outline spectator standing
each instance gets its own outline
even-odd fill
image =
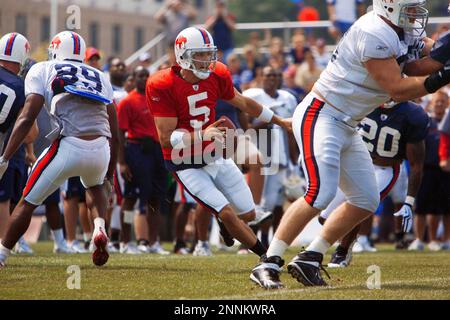
[[[428,225],[428,237],[429,239],[428,248],[433,251],[437,251],[442,249],[442,245],[437,238],[437,230],[442,216],[444,216],[444,233],[448,241],[450,230],[450,200],[450,173],[443,171],[439,165],[439,147],[440,133],[438,129],[439,123],[443,120],[448,104],[448,96],[442,89],[432,95],[430,104],[431,116],[431,123],[429,131],[425,141],[426,145],[426,152],[422,183],[417,196],[416,204],[415,231],[416,240],[411,243],[408,250],[424,250],[425,230]]]
[[[166,192],[167,180],[167,172],[164,165],[161,149],[152,114],[147,105],[145,93],[146,82],[149,76],[148,70],[139,65],[134,71],[136,89],[120,102],[118,108],[118,117],[120,133],[119,156],[120,173],[125,182],[124,195],[121,218],[122,226],[122,237],[120,247],[120,252],[134,254],[139,252],[130,243],[131,224],[134,219],[134,205],[139,198],[139,213],[147,216],[148,228],[148,239],[140,239],[138,248],[143,252],[166,254],[169,253],[162,249],[158,241],[158,233],[160,224],[159,209],[162,199]]]
[[[289,58],[290,63],[299,65],[300,64],[304,62],[306,53],[310,51],[309,47],[305,46],[305,36],[302,34],[296,34],[292,37],[291,42],[291,48],[289,52]]]
[[[235,28],[235,23],[236,19],[234,15],[228,12],[227,5],[225,0],[216,0],[216,5],[214,15],[208,18],[205,23],[205,28],[211,31],[213,38],[214,36],[215,43],[218,49],[222,52],[223,56],[222,61],[226,61],[229,54],[233,51],[234,47],[233,36],[233,32]]]
[[[325,69],[327,65],[331,58],[331,53],[326,50],[326,44],[324,39],[323,38],[319,38],[316,42],[316,44],[313,48],[313,54],[316,62],[318,66],[324,69]]]
[[[305,60],[298,68],[296,72],[295,80],[295,84],[300,87],[306,92],[310,92],[315,82],[318,80],[323,69],[319,66],[317,64],[313,55],[311,51],[307,51],[305,54]]]
[[[190,22],[197,17],[197,13],[196,9],[185,0],[167,0],[164,6],[155,14],[154,18],[161,24],[162,24],[166,33],[166,42],[168,46],[172,46],[179,32],[188,27]]]
[[[100,62],[101,58],[100,52],[96,48],[92,47],[88,47],[86,50],[85,57],[86,64],[99,70],[101,70],[101,66]]]
[[[333,25],[329,30],[330,35],[334,38],[337,39],[341,38],[342,36],[351,26],[357,19],[359,17],[365,14],[365,7],[364,0],[327,0],[327,6],[329,18]]]

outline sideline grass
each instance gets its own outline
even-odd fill
[[[221,300],[248,299],[268,300],[279,299],[450,299],[450,251],[432,252],[428,251],[420,252],[394,251],[391,245],[379,245],[377,253],[355,254],[351,267],[344,269],[328,269],[332,280],[325,278],[330,286],[325,288],[306,288],[291,277],[287,272],[283,271],[282,280],[287,288],[281,290],[269,291],[259,288],[248,279],[250,271],[257,261],[256,255],[237,255],[233,252],[217,252],[211,257],[138,255],[140,256],[112,254],[108,262],[104,267],[98,268],[92,264],[90,254],[66,255],[51,254],[52,244],[47,241],[33,246],[35,256],[10,256],[7,267],[0,271],[0,299],[170,299],[217,299]],[[81,290],[71,290],[67,288],[67,268],[72,265],[79,265],[81,272]],[[369,276],[366,269],[371,265],[377,265],[381,271],[381,290],[367,290],[366,282]],[[290,248],[285,257],[289,261],[297,252],[295,248]],[[328,262],[330,255],[329,251],[324,262]]]

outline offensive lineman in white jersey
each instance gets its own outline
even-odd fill
[[[30,70],[25,80],[26,101],[22,112],[15,125],[9,142],[0,161],[0,179],[11,157],[23,140],[44,104],[56,123],[56,128],[51,132],[53,143],[41,155],[34,166],[28,180],[21,200],[12,213],[7,232],[0,245],[0,267],[4,266],[11,249],[20,237],[28,228],[34,209],[38,206],[65,181],[71,177],[78,176],[92,198],[92,211],[95,217],[93,239],[95,250],[92,256],[94,264],[101,265],[107,262],[109,256],[106,248],[108,240],[105,231],[105,218],[107,203],[104,181],[112,181],[117,155],[117,122],[111,85],[101,72],[83,63],[86,47],[84,40],[75,32],[63,31],[53,38],[49,48],[50,61],[35,64]]]
[[[425,8],[426,0],[373,0],[373,10],[362,17],[354,24],[340,42],[331,60],[310,93],[297,107],[293,120],[293,129],[301,154],[301,162],[308,181],[307,193],[291,205],[284,215],[265,257],[260,262],[252,271],[250,278],[262,287],[269,289],[283,287],[279,275],[284,262],[281,258],[287,248],[311,219],[325,209],[334,197],[339,185],[349,199],[336,210],[326,222],[321,232],[306,249],[293,258],[287,267],[290,274],[300,282],[308,286],[326,285],[320,272],[323,255],[332,244],[375,211],[379,203],[379,196],[373,167],[369,153],[361,137],[356,130],[356,125],[373,110],[391,99],[400,102],[414,99],[436,91],[450,82],[450,68],[432,69],[427,70],[428,77],[403,77],[402,71],[406,61],[409,45],[417,42],[418,30],[424,30],[429,13]],[[427,38],[424,43],[431,44]]]

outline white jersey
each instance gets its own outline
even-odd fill
[[[371,59],[381,59],[396,58],[401,68],[403,68],[408,59],[408,47],[417,37],[405,33],[404,39],[400,39],[398,34],[372,10],[355,22],[339,43],[327,67],[322,73],[314,88],[331,104],[358,122],[382,104],[390,100],[389,94],[383,90],[369,74],[364,66],[365,62]]]
[[[77,87],[88,89],[92,92],[113,101],[113,91],[110,83],[106,78],[103,73],[94,68],[82,63],[73,61],[54,61],[41,62],[32,66],[25,80],[25,95],[36,94],[43,96],[45,100],[45,106],[58,124],[59,128],[57,133],[66,136],[82,136],[98,134],[104,136],[111,137],[107,112],[105,104],[76,95],[67,93],[61,93],[54,97],[54,93],[52,87],[53,82],[56,77],[64,79],[65,84],[71,84]]]
[[[273,98],[266,93],[263,89],[257,88],[252,88],[243,92],[243,95],[253,99],[262,105],[269,108],[277,115],[283,118],[291,118],[297,105],[296,98],[290,93],[284,90],[277,90],[278,97]],[[283,166],[287,166],[289,157],[288,140],[287,133],[281,127],[274,125],[273,130],[271,130],[269,148],[267,151],[262,153],[266,155],[270,155],[270,162],[273,164],[279,164]],[[260,143],[259,147],[260,151],[265,151],[264,148]]]

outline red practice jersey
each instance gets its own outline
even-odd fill
[[[214,70],[207,79],[198,81],[198,83],[192,84],[184,80],[180,75],[181,68],[177,66],[164,70],[160,71],[148,79],[146,92],[147,101],[154,117],[176,117],[178,120],[177,129],[184,129],[191,132],[196,128],[200,127],[204,129],[215,121],[215,109],[218,99],[229,100],[234,98],[235,94],[232,79],[228,68],[223,64],[218,62]],[[172,163],[172,148],[163,148],[164,159]],[[169,170],[178,170],[182,168],[195,167],[183,165],[175,168],[168,166]],[[204,143],[203,148],[208,144]]]
[[[153,117],[148,107],[145,95],[134,90],[118,103],[118,119],[119,129],[127,132],[127,138],[134,139],[149,137],[158,142],[159,140]]]

